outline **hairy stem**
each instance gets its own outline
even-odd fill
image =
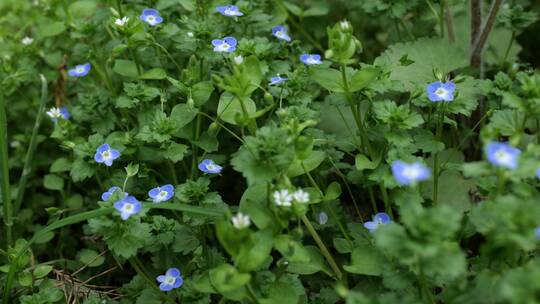
[[[301,218],[308,231],[315,241],[317,245],[326,259],[335,275],[339,280],[342,278],[342,274],[339,268],[332,255],[329,251],[320,237],[310,222],[308,218],[304,215]]]

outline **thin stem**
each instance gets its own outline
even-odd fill
[[[442,38],[444,38],[445,26],[445,16],[446,0],[441,0],[440,6],[439,21],[440,33]]]
[[[147,282],[150,287],[157,291],[158,291],[162,298],[168,302],[172,303],[176,302],[170,298],[166,295],[157,287],[155,281],[150,278],[144,270],[144,268],[143,264],[139,261],[137,257],[134,257],[129,259],[129,261],[132,266],[137,273]]]
[[[356,211],[358,216],[362,222],[364,221],[362,216],[355,198],[350,187],[346,177],[336,165],[333,160],[329,156],[329,160],[336,171],[336,172],[340,177],[344,183],[345,186],[352,200]]]
[[[444,1],[444,5],[445,13],[444,17],[448,34],[448,39],[450,43],[454,43],[456,39],[453,18],[453,14],[448,3],[448,1]]]
[[[235,94],[234,96],[238,99],[239,102],[243,113],[244,119],[247,119],[248,121],[248,128],[251,134],[254,135],[255,135],[257,130],[257,126],[256,119],[252,118],[250,118],[245,104],[243,98]]]
[[[440,172],[439,168],[439,153],[437,152],[434,156],[433,164],[434,168],[433,191],[433,203],[436,204],[438,200],[438,184]],[[437,123],[436,134],[437,141],[440,141],[442,136],[442,129],[444,121],[444,115],[446,107],[446,106],[445,102],[438,108],[442,108],[440,111],[439,116],[440,114],[439,119]]]
[[[13,219],[12,218],[12,203],[10,193],[9,171],[8,156],[7,122],[5,107],[5,100],[3,94],[0,93],[0,200],[3,205],[3,219],[6,229],[6,251],[11,246],[13,237],[12,232]]]
[[[471,49],[471,53],[470,57],[471,65],[473,65],[473,63],[482,62],[481,58],[483,51],[488,39],[489,35],[491,32],[495,23],[496,18],[498,11],[504,0],[494,0],[491,6],[488,17],[487,21],[477,39],[474,43]]]
[[[315,241],[321,252],[326,259],[335,275],[339,280],[342,278],[342,274],[339,268],[332,255],[329,251],[320,237],[306,216],[307,215],[303,215],[301,219],[310,234]]]
[[[39,108],[37,114],[32,133],[24,164],[22,173],[18,184],[18,188],[17,195],[13,208],[13,212],[17,213],[21,206],[26,188],[27,181],[30,174],[34,155],[36,151],[37,143],[37,139],[41,123],[45,110],[45,105],[47,101],[48,93],[47,81],[44,76],[40,74],[41,84],[41,99]]]
[[[192,160],[191,175],[190,173],[191,179],[194,179],[197,175],[198,170],[197,172],[198,158],[197,156],[198,152],[198,146],[193,143],[192,146]],[[196,123],[196,127],[195,127],[193,136],[195,142],[198,141],[200,133],[201,125],[201,115],[197,115]]]

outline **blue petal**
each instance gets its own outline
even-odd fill
[[[162,291],[169,291],[173,289],[173,285],[170,285],[165,283],[161,283],[159,287]]]
[[[278,32],[283,31],[285,29],[284,26],[278,25],[280,26],[276,26],[272,28],[272,32],[274,35]]]
[[[158,195],[160,191],[159,187],[158,187],[151,189],[148,193],[149,197],[152,198],[156,198]]]
[[[223,40],[218,39],[214,39],[213,41],[212,39],[212,45],[215,46],[221,46],[219,45],[223,44]]]
[[[174,191],[174,186],[170,184],[166,184],[166,185],[161,186],[161,189],[169,193],[175,192]]]
[[[104,160],[101,153],[97,152],[96,152],[94,156],[94,160],[98,163],[102,163]]]
[[[103,144],[97,148],[97,152],[102,153],[108,150],[110,150],[110,146],[107,144]]]
[[[365,228],[371,231],[375,231],[373,230],[377,229],[378,223],[373,221],[367,221],[369,222],[365,222],[363,225]]]
[[[60,112],[62,116],[65,120],[68,120],[70,118],[70,114],[67,108],[65,107],[61,107],[60,110]]]
[[[140,202],[136,202],[135,204],[134,202],[134,208],[133,206],[132,213],[134,214],[139,213],[142,207],[142,204]]]
[[[374,216],[374,220],[375,222],[379,222],[385,224],[386,224],[392,221],[388,214],[384,213],[378,213]]]
[[[149,8],[150,9],[144,9],[142,13],[142,15],[148,15],[159,16],[159,12],[158,10]]]
[[[114,203],[114,208],[119,211],[122,212],[123,206],[124,208],[125,202],[122,200],[118,201]]]
[[[313,59],[317,60],[315,61],[320,61],[321,57],[319,54],[315,54],[311,55]]]
[[[112,149],[110,150],[111,156],[111,157],[113,160],[118,158],[121,155],[119,151],[114,149]]]
[[[442,86],[442,82],[438,81],[434,82],[429,84],[428,85],[426,89],[427,93],[430,94],[435,93],[436,90]]]
[[[157,16],[155,19],[155,24],[158,24],[163,22],[163,18],[161,16]]]
[[[177,288],[181,286],[181,284],[182,286],[184,281],[182,277],[177,277],[174,284],[173,283],[173,288]]]
[[[227,37],[223,38],[223,41],[232,47],[236,47],[237,43],[237,40],[233,37]]]
[[[180,275],[180,270],[176,268],[169,268],[166,273],[166,275],[174,277],[179,277]]]
[[[104,159],[104,162],[103,163],[107,166],[109,167],[112,166],[113,162],[113,160],[109,158],[110,159]]]
[[[224,13],[227,8],[227,6],[217,6],[216,9],[219,13],[224,14]]]
[[[165,281],[166,277],[165,275],[158,275],[160,276],[156,277],[157,282],[160,282],[161,283]]]
[[[453,93],[455,89],[455,84],[453,82],[449,81],[442,84],[442,86],[443,88],[451,93]]]
[[[307,54],[303,54],[300,56],[300,60],[305,63],[308,59],[309,57],[309,55]]]

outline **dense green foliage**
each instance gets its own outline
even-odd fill
[[[4,0],[0,2],[0,213],[0,303],[141,303],[258,303],[262,304],[339,303],[540,303],[540,115],[539,2],[532,0],[368,0],[240,0],[233,3],[210,0]],[[215,7],[234,3],[241,13],[229,16]],[[321,61],[303,54],[319,54]],[[415,162],[415,168],[399,167]],[[169,270],[179,268],[181,276]]]

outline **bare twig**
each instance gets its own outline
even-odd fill
[[[455,35],[454,25],[453,20],[453,16],[452,12],[448,3],[448,1],[445,1],[444,6],[445,4],[445,14],[444,19],[445,17],[446,26],[448,34],[448,39],[450,43],[454,43],[456,38]]]
[[[498,11],[500,7],[504,0],[494,0],[491,6],[487,20],[482,30],[478,37],[472,46],[471,50],[470,61],[472,66],[481,66],[478,64],[482,62],[482,54],[487,41],[490,34],[493,28]]]
[[[471,31],[470,44],[472,48],[472,46],[478,38],[481,31],[482,22],[482,18],[483,0],[471,0],[470,3],[470,10],[471,14],[470,19],[470,29]]]

